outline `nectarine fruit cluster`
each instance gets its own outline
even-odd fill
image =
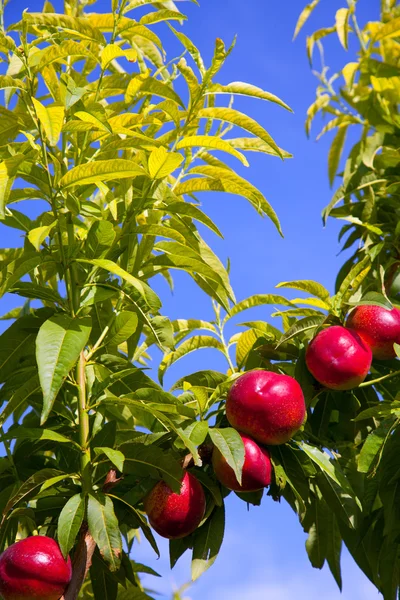
[[[331,326],[319,332],[309,345],[306,354],[306,363],[309,370],[316,380],[327,388],[335,390],[350,390],[361,384],[365,379],[370,369],[373,358],[383,360],[395,358],[394,343],[400,343],[400,312],[396,307],[391,310],[375,305],[360,305],[353,310],[348,317],[345,326]]]
[[[262,370],[244,373],[235,382],[229,391],[226,403],[226,412],[229,423],[241,434],[245,453],[241,484],[237,479],[234,471],[218,448],[214,448],[212,462],[216,477],[226,488],[238,492],[248,492],[257,491],[271,484],[272,466],[270,456],[264,445],[274,445],[286,443],[300,428],[304,422],[306,411],[304,398],[300,385],[292,377]],[[201,485],[193,475],[186,471],[180,492],[175,494],[163,480],[155,486],[145,500],[145,508],[151,525],[159,534],[170,539],[180,538],[190,534],[199,526],[204,516],[206,505],[204,492]]]

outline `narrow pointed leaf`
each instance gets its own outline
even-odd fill
[[[46,321],[40,328],[36,341],[36,356],[40,381],[43,393],[43,401],[42,424],[47,420],[57,395],[64,381],[77,361],[89,338],[91,327],[91,318],[72,318],[65,314],[57,314]]]

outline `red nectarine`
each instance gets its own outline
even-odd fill
[[[172,491],[170,487],[163,481],[160,481],[150,492],[145,499],[144,506],[148,516],[150,524],[158,534],[169,539],[176,539],[184,537],[190,534],[198,527],[204,516],[206,505],[205,495],[202,487],[198,480],[191,473],[186,472],[182,480],[181,489],[179,494]]]
[[[309,370],[316,380],[328,388],[336,390],[348,390],[358,386],[364,380],[368,373],[372,362],[372,353],[370,348],[354,330],[339,326],[331,326],[319,332],[309,345],[306,354],[306,363]]]
[[[239,484],[232,468],[228,463],[220,451],[215,447],[213,453],[212,462],[215,474],[218,480],[226,487],[231,490],[239,492],[248,492],[257,491],[267,486],[271,483],[271,479],[272,467],[269,453],[266,449],[262,448],[254,441],[245,435],[241,434],[245,450],[245,458],[242,473],[242,485]]]
[[[71,559],[65,560],[57,543],[54,539],[44,536],[32,536],[17,542],[7,548],[0,557],[0,595],[5,600],[58,600],[64,593],[72,577]]]
[[[382,360],[395,358],[396,354],[393,348],[394,343],[400,343],[400,311],[396,308],[389,310],[379,306],[373,305],[361,305],[352,310],[348,317],[346,325],[357,332],[370,347],[375,358]]]
[[[249,435],[260,443],[268,445],[276,445],[285,443],[298,431],[304,422],[306,411],[304,397],[300,386],[296,380],[289,376],[263,370],[246,372],[234,382],[228,394],[226,404],[226,415],[231,425],[239,431]]]

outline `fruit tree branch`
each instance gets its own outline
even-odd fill
[[[77,600],[80,591],[90,567],[92,563],[92,559],[96,546],[95,542],[89,531],[82,529],[81,535],[73,561],[73,572],[72,579],[65,593],[60,600]]]

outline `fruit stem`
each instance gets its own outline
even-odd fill
[[[231,373],[234,373],[238,370],[234,367],[229,351],[229,347],[225,340],[224,333],[224,325],[221,319],[220,312],[220,308],[218,304],[213,301],[213,306],[216,317],[215,323],[217,327],[220,340],[223,347],[223,353],[228,363]]]
[[[381,377],[373,380],[366,381],[360,384],[359,386],[360,388],[374,385],[391,378],[398,376],[400,376],[400,371],[395,371],[395,372]]]

